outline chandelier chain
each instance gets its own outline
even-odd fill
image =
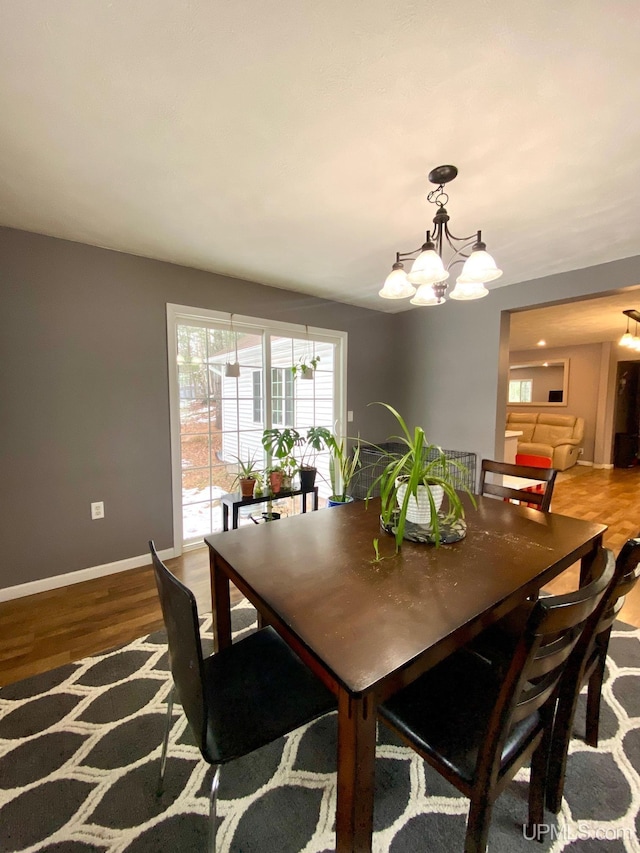
[[[444,184],[440,184],[436,189],[430,191],[427,195],[427,200],[431,203],[435,204],[442,209],[449,201],[449,197],[444,188]]]

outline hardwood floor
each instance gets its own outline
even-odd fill
[[[604,537],[604,545],[613,550],[616,555],[626,540],[640,533],[640,468],[595,470],[586,466],[575,466],[567,471],[558,473],[551,505],[551,511],[608,525],[608,529]],[[628,623],[640,628],[640,583],[627,597],[621,618]],[[561,593],[574,589],[578,586],[579,567],[575,566],[565,572],[546,587],[550,592]]]
[[[161,618],[152,571],[149,566],[0,604],[0,686],[127,643],[160,627]],[[608,524],[609,528],[604,543],[617,554],[624,541],[640,532],[640,468],[628,469],[594,470],[585,466],[578,466],[557,476],[551,511]],[[166,562],[194,591],[200,611],[204,613],[211,609],[207,549],[202,548]],[[640,588],[636,588],[628,598],[621,617],[627,622],[640,628]],[[561,592],[577,587],[577,567],[567,571],[549,586],[550,591]]]

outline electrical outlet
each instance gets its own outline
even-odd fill
[[[104,518],[104,502],[91,502],[91,516],[92,520],[100,519]]]

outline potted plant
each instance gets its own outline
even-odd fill
[[[300,478],[300,488],[307,490],[314,488],[317,472],[317,468],[307,462],[307,455],[312,451],[319,452],[328,447],[333,438],[331,431],[327,427],[319,426],[312,426],[308,428],[305,440],[305,444],[300,462],[299,470]]]
[[[401,415],[389,404],[379,403],[387,408],[396,419],[401,429],[401,435],[391,437],[390,441],[403,445],[403,450],[389,453],[377,447],[389,460],[382,472],[370,487],[368,497],[379,484],[382,507],[382,522],[385,527],[393,526],[395,532],[396,552],[401,548],[407,521],[430,528],[436,547],[441,543],[441,525],[451,523],[464,517],[464,509],[459,492],[459,473],[466,471],[462,464],[447,457],[441,448],[428,442],[422,427],[416,427],[412,434]],[[444,517],[438,513],[444,497],[447,498],[448,508]],[[475,507],[475,500],[468,488],[463,485],[462,489],[470,496]]]
[[[320,356],[307,357],[300,357],[296,363],[291,368],[294,380],[298,375],[304,379],[314,379],[314,373],[320,360]]]
[[[265,482],[265,472],[261,470],[257,470],[254,474],[255,477],[254,494],[255,497],[259,497],[265,494],[266,487]]]
[[[282,490],[283,486],[284,473],[281,467],[277,466],[272,466],[267,469],[266,473],[269,485],[270,493],[276,495]]]
[[[233,484],[239,483],[241,492],[243,498],[249,498],[253,496],[259,470],[258,466],[255,460],[255,454],[245,461],[239,457],[235,457],[238,463],[238,472]]]
[[[293,488],[293,478],[299,469],[297,460],[292,456],[288,456],[281,460],[282,475],[283,473],[282,482],[282,489],[285,491],[291,491]]]
[[[287,476],[292,477],[295,472],[297,464],[293,456],[293,448],[302,443],[303,439],[298,431],[294,427],[274,428],[276,427],[263,430],[262,443],[265,450],[274,458],[279,461],[269,468],[271,481],[271,473],[281,473],[282,477]],[[291,483],[289,479],[288,489],[291,490]],[[285,488],[281,483],[278,489]]]
[[[346,439],[338,439],[332,434],[328,443],[330,453],[329,468],[332,494],[327,500],[327,506],[335,506],[353,501],[353,497],[348,494],[349,486],[360,466],[360,446],[359,441],[355,446],[353,452],[349,453]]]

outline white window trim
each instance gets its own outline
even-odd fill
[[[193,324],[213,322],[231,322],[231,313],[167,303],[167,345],[170,417],[173,523],[174,555],[179,556],[183,551],[182,489],[178,367],[175,356],[177,349],[177,327],[179,323]],[[233,328],[239,330],[243,327],[251,330],[301,338],[307,335],[317,340],[336,344],[334,372],[334,401],[337,418],[336,431],[339,436],[345,434],[347,411],[347,348],[348,336],[346,332],[247,316],[233,313]],[[270,382],[265,382],[264,410],[269,411],[271,390]],[[265,375],[270,376],[270,358],[266,358],[264,364]],[[199,543],[188,547],[201,547]]]

